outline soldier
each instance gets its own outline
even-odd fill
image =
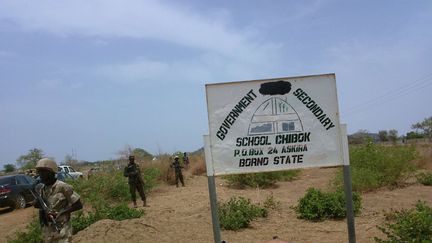
[[[42,233],[44,238],[44,242],[71,242],[72,235],[71,212],[72,212],[82,209],[83,206],[80,200],[80,196],[75,192],[73,190],[72,186],[66,183],[56,179],[56,173],[58,169],[57,163],[53,159],[43,158],[37,162],[36,168],[37,172],[40,177],[40,183],[36,187],[36,192],[45,205],[41,205],[40,201],[35,202],[34,206],[40,209],[42,225]]]
[[[178,187],[179,178],[183,187],[185,186],[181,169],[184,167],[180,165],[179,158],[178,156],[175,156],[175,160],[172,163],[170,167],[175,169],[175,174],[176,186]]]
[[[132,156],[129,156],[129,164],[125,167],[124,172],[124,177],[128,177],[128,181],[131,195],[134,206],[135,207],[137,207],[136,198],[136,191],[137,189],[143,202],[143,206],[147,208],[146,198],[143,186],[144,186],[144,182],[141,176],[140,168],[139,167],[134,161],[134,156],[130,155]]]
[[[184,152],[183,157],[183,162],[185,166],[186,169],[189,169],[189,159],[186,152]]]

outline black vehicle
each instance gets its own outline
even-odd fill
[[[25,208],[27,204],[32,203],[35,199],[31,192],[33,185],[35,180],[31,177],[27,175],[21,174],[15,175],[0,176],[0,207]]]

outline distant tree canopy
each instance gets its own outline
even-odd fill
[[[383,142],[389,141],[388,140],[388,132],[385,130],[380,130],[378,133],[380,141]]]
[[[35,167],[37,162],[38,161],[43,158],[44,154],[42,150],[37,148],[36,148],[29,150],[29,153],[22,155],[17,159],[17,163],[21,168],[26,169],[30,169]]]
[[[389,130],[388,134],[388,138],[392,143],[396,143],[396,142],[398,139],[398,131],[394,129],[390,130]]]
[[[15,171],[16,167],[15,169],[15,165],[11,164],[5,164],[4,167],[4,172],[8,173],[11,172]]]
[[[137,148],[133,149],[132,153],[135,157],[136,160],[141,160],[150,159],[154,158],[152,157],[154,156],[145,150],[141,148]]]
[[[349,144],[363,144],[369,141],[371,141],[375,142],[379,139],[378,134],[369,133],[367,130],[360,130],[355,133],[348,136],[348,140]]]
[[[413,132],[408,132],[406,135],[406,139],[418,139],[426,137],[423,135],[425,134],[417,133],[419,132],[415,132],[411,131]]]
[[[431,117],[425,118],[422,122],[418,122],[418,123],[412,125],[412,129],[417,129],[422,131],[422,132],[427,138],[432,139],[432,115]]]

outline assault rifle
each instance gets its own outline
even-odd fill
[[[48,225],[48,221],[49,223],[50,221],[55,228],[57,232],[60,232],[60,228],[53,215],[48,213],[50,210],[47,204],[42,197],[37,191],[36,188],[36,184],[33,188],[34,188],[34,192],[33,189],[30,190],[31,194],[37,199],[40,209],[39,207],[39,215],[41,223]]]

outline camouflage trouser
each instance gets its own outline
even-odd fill
[[[178,187],[178,185],[179,179],[180,181],[183,186],[185,185],[184,182],[183,176],[181,171],[176,171],[175,174],[175,179],[177,187]]]
[[[72,226],[70,221],[69,221],[65,223],[64,223],[62,228],[61,228],[60,232],[57,232],[54,226],[50,225],[42,227],[42,233],[44,238],[44,242],[47,243],[67,243],[72,242]]]
[[[142,201],[146,202],[146,197],[144,191],[143,185],[140,183],[129,183],[129,185],[131,196],[133,202],[136,202],[136,190],[138,190],[140,196],[142,200]]]

